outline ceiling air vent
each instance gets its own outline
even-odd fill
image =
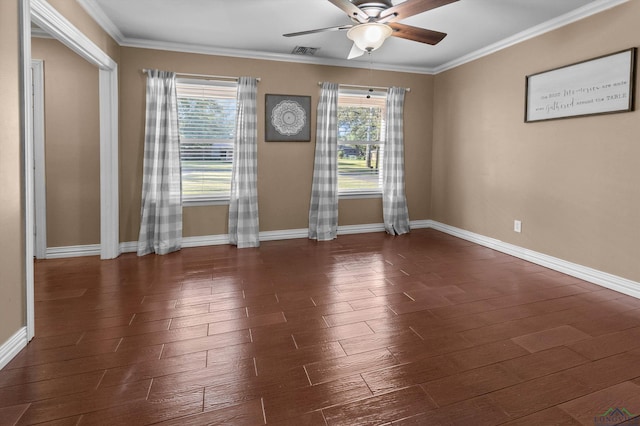
[[[319,48],[314,47],[296,46],[292,51],[291,53],[295,55],[299,55],[314,56],[315,54],[319,49]]]

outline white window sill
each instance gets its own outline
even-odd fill
[[[339,199],[354,199],[375,198],[382,198],[382,192],[345,192],[343,193],[339,193]]]
[[[231,199],[227,198],[219,198],[215,199],[198,199],[182,200],[182,207],[200,206],[223,205],[229,205]]]

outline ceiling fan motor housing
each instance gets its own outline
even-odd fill
[[[383,10],[385,10],[393,6],[391,0],[374,0],[376,1],[368,0],[350,0],[353,4],[359,8],[364,12],[371,18],[377,18]]]

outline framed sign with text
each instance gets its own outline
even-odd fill
[[[628,112],[634,110],[634,102],[636,70],[636,47],[626,50],[532,75],[526,76],[525,122],[532,122],[610,113]]]

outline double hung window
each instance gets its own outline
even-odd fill
[[[382,160],[384,153],[384,133],[386,105],[386,93],[357,90],[344,90],[340,89],[338,100],[338,194],[343,197],[374,196],[382,193]]]
[[[180,152],[182,172],[182,197],[184,205],[212,204],[228,201],[230,195],[236,113],[237,91],[237,83],[221,81],[178,79],[176,84],[178,108],[178,118],[180,141]]]

